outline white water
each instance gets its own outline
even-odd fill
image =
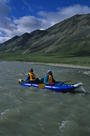
[[[82,86],[80,87],[83,92],[86,93],[87,93],[87,90]]]

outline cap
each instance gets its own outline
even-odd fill
[[[52,73],[50,74],[54,73],[50,70],[48,70],[47,73]]]

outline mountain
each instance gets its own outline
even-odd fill
[[[35,54],[48,55],[67,56],[90,56],[90,14],[85,14],[83,15],[76,15],[57,24],[45,30],[37,30],[30,33],[24,33],[24,34],[20,36],[16,36],[9,40],[1,44],[0,45],[0,53],[9,53],[25,55]]]

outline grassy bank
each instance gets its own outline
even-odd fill
[[[71,57],[73,56],[69,57],[56,56],[52,55],[54,56],[48,56],[34,55],[23,55],[13,54],[9,54],[5,53],[7,54],[0,54],[0,61],[22,61],[37,62],[52,63],[59,63],[68,64],[81,65],[86,66],[90,66],[90,56],[84,57]]]

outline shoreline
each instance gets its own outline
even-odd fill
[[[44,62],[30,62],[30,63],[32,63],[32,64],[44,64],[44,65],[56,66],[56,67],[66,67],[66,68],[80,68],[80,69],[87,69],[87,70],[90,70],[90,66],[83,66],[83,65],[74,65],[74,64],[63,64],[63,63],[44,63]],[[29,62],[28,62],[29,63]]]
[[[85,75],[90,76],[90,67],[88,66],[83,66],[70,64],[55,64],[51,63],[53,64],[48,63],[48,65],[52,66],[61,67],[70,68],[74,68],[77,69],[75,68],[86,70],[83,72],[81,72]]]
[[[60,67],[64,67],[71,68],[75,68],[88,69],[89,71],[90,67],[90,66],[83,66],[79,65],[67,64],[61,64],[55,63],[57,64],[52,63],[48,63],[45,65],[48,65]],[[44,62],[43,64],[45,64]]]

